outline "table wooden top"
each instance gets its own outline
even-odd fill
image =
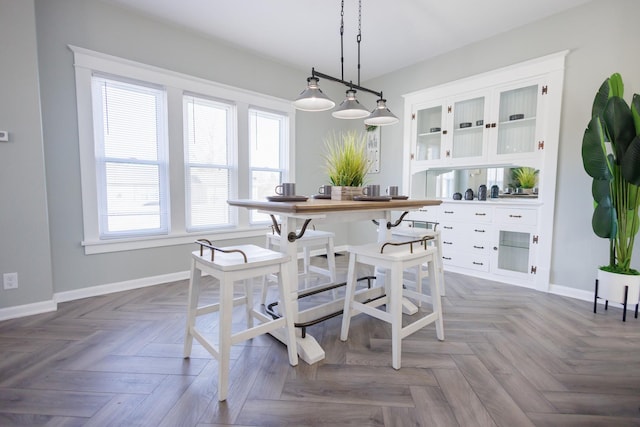
[[[407,210],[416,209],[423,206],[434,205],[439,205],[442,201],[430,199],[409,199],[403,200],[395,199],[388,201],[365,201],[318,199],[309,198],[307,201],[287,202],[245,199],[228,200],[228,204],[232,206],[243,207],[251,209],[257,209],[274,212],[293,214],[319,214],[332,212],[351,211],[380,210]]]

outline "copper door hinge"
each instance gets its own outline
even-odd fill
[[[543,150],[544,148],[544,141],[538,141],[538,150]]]
[[[536,274],[537,272],[537,267],[535,266],[531,266],[531,274]]]

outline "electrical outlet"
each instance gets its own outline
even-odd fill
[[[3,276],[3,286],[5,290],[18,288],[18,274],[19,273],[16,272],[12,273],[4,273]]]

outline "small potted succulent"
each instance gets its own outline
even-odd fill
[[[527,189],[531,189],[536,187],[537,180],[538,170],[530,167],[518,167],[511,170],[513,184],[518,188]]]
[[[353,131],[347,131],[338,133],[332,132],[325,140],[325,147],[326,151],[324,156],[327,174],[332,185],[332,191],[331,198],[334,200],[351,200],[353,196],[362,194],[362,188],[365,178],[370,166],[367,154],[366,145],[366,134]]]

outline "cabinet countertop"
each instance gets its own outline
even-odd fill
[[[506,198],[488,199],[486,201],[476,200],[478,199],[470,200],[454,200],[449,198],[441,199],[442,203],[448,203],[464,205],[480,205],[503,206],[539,206],[543,204],[541,200],[537,198],[504,197]]]

